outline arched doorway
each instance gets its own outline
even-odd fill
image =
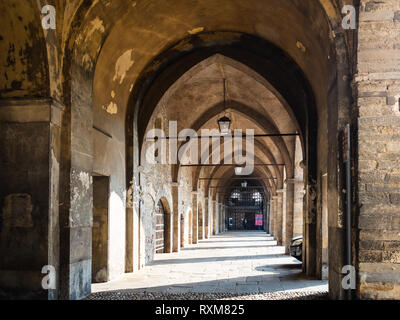
[[[263,230],[265,215],[265,199],[263,187],[258,182],[248,182],[244,184],[242,182],[236,183],[229,188],[229,192],[226,201],[228,212],[227,211],[228,226],[229,230]]]
[[[156,207],[156,212],[155,217],[156,221],[155,252],[157,254],[162,253],[166,253],[170,252],[170,247],[171,243],[170,236],[170,216],[168,202],[167,204],[166,199],[160,199]]]
[[[278,99],[291,108],[288,112],[296,119],[297,128],[300,133],[304,152],[306,170],[304,182],[307,186],[305,223],[306,265],[310,275],[315,274],[317,259],[316,255],[318,238],[316,225],[317,205],[319,193],[317,168],[331,167],[337,173],[335,161],[328,162],[324,157],[327,153],[324,146],[327,138],[320,134],[329,131],[331,137],[336,137],[337,117],[336,88],[335,78],[328,75],[336,75],[335,56],[331,49],[331,30],[325,20],[325,16],[320,9],[306,2],[287,4],[274,0],[264,9],[248,6],[250,21],[268,21],[267,26],[250,24],[245,28],[241,25],[236,25],[237,19],[231,21],[234,32],[224,32],[226,19],[233,16],[221,17],[217,14],[208,21],[202,19],[196,20],[207,31],[186,38],[188,31],[183,23],[184,29],[178,33],[175,25],[171,36],[165,37],[162,48],[170,48],[165,53],[153,48],[151,41],[143,41],[143,46],[136,44],[142,50],[133,50],[128,38],[116,51],[115,43],[119,44],[123,31],[118,27],[103,33],[108,36],[104,42],[99,41],[98,61],[87,63],[87,55],[80,55],[79,45],[74,55],[87,64],[97,68],[93,95],[97,112],[96,126],[110,131],[104,139],[113,138],[116,142],[107,144],[124,149],[122,139],[126,140],[125,150],[118,150],[120,155],[126,150],[126,187],[136,189],[141,183],[142,176],[138,171],[141,148],[149,121],[155,106],[168,88],[191,67],[216,54],[224,55],[258,72],[257,80],[267,79]],[[126,221],[127,247],[126,255],[119,255],[128,261],[126,269],[130,272],[132,263],[135,259],[137,226],[135,214],[141,209],[128,204]],[[290,168],[290,161],[283,142],[271,143],[271,152],[277,155],[280,161]],[[205,110],[203,119],[199,119],[199,124],[218,116],[223,110],[220,103],[216,101]],[[108,65],[116,56],[127,69],[108,77],[109,71],[117,68]],[[257,111],[259,101],[265,101],[260,94],[261,99],[246,107],[252,120],[262,119]],[[294,30],[281,35],[281,18],[276,15],[276,8],[288,14],[288,24],[284,30]],[[199,208],[199,236],[204,239],[204,222],[203,213],[207,214],[208,207]],[[174,212],[174,229],[179,225],[177,201],[171,201]],[[72,105],[91,106],[90,99],[83,104],[74,93]],[[288,132],[287,128],[260,128],[264,132]],[[232,101],[232,105],[242,110],[243,102],[251,102],[243,96],[241,101]],[[176,183],[176,168],[172,168],[172,177],[167,181]],[[126,116],[126,128],[116,125]],[[233,6],[234,12],[240,13],[243,4]],[[331,150],[335,150],[336,141],[329,137]],[[72,82],[72,88],[81,90],[80,82]],[[181,16],[188,17],[197,10],[189,10]],[[134,30],[144,30],[140,26],[128,33],[134,40]],[[310,27],[308,17],[312,22],[312,28],[304,28],[307,32],[301,32],[305,24]],[[278,177],[281,183],[273,187],[273,191],[282,187],[282,178]],[[320,140],[322,152],[317,153],[317,144]],[[119,229],[111,235],[115,238],[120,237]],[[153,53],[145,57],[140,56],[144,51]],[[117,26],[125,27],[123,18]],[[166,30],[165,25],[159,24],[160,30]],[[329,114],[329,127],[324,117]],[[110,119],[109,123],[103,123],[103,118]],[[317,118],[316,106],[321,110]],[[79,149],[73,149],[71,153],[79,153]],[[112,87],[113,91],[107,92],[106,87]],[[75,64],[66,63],[67,69],[71,64],[75,69]],[[116,183],[124,180],[117,176]],[[294,177],[289,170],[288,179]],[[333,180],[331,190],[336,187]],[[134,205],[139,203],[137,195]],[[280,34],[273,39],[272,34]],[[80,128],[75,124],[71,128]],[[115,169],[111,167],[114,177]],[[328,55],[329,63],[325,62]],[[77,117],[71,117],[75,122]],[[199,191],[195,188],[189,191]],[[119,206],[122,213],[124,208]]]

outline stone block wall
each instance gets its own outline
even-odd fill
[[[396,0],[377,1],[361,1],[358,36],[358,73],[355,79],[358,97],[357,101],[358,111],[358,178],[359,200],[359,216],[356,222],[358,233],[357,267],[359,272],[358,295],[361,299],[373,299],[400,298],[400,292],[400,166],[400,108],[399,104],[400,92],[400,2]]]
[[[59,162],[60,124],[62,107],[46,99],[0,100],[0,182],[0,298],[37,299],[53,299],[58,297],[58,290],[44,290],[41,285],[42,278],[46,275],[41,273],[44,266],[52,265],[57,273],[59,269],[59,235],[58,176]],[[57,289],[60,277],[56,276]]]

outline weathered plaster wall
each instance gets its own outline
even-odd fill
[[[51,265],[55,267],[56,273],[59,269],[58,175],[60,150],[59,146],[61,111],[59,107],[54,105],[48,100],[28,100],[2,100],[0,104],[0,134],[2,138],[0,144],[0,209],[0,253],[2,257],[0,261],[0,295],[4,298],[46,298],[53,299],[58,297],[57,290],[44,291],[40,285],[43,277],[41,271],[44,266]],[[57,286],[60,281],[57,275]]]
[[[49,93],[49,85],[47,58],[43,29],[39,26],[41,22],[40,13],[34,1],[5,1],[0,6],[0,62],[1,66],[0,85],[0,98],[17,97],[46,97]]]
[[[0,250],[2,257],[0,265],[0,280],[2,289],[16,289],[29,287],[32,292],[41,292],[40,269],[47,264],[47,236],[49,203],[48,205],[49,190],[45,187],[49,182],[49,156],[48,152],[49,146],[49,126],[45,123],[20,124],[16,123],[1,126],[2,143],[1,148],[2,166],[1,171],[1,203],[2,213],[0,237]],[[29,285],[22,283],[27,280]],[[31,170],[34,163],[35,170]]]

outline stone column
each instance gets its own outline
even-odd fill
[[[288,254],[290,253],[290,244],[293,237],[294,215],[294,180],[292,179],[287,179],[286,182],[286,217],[285,221],[286,225],[284,237],[285,247],[285,253]]]
[[[207,239],[209,238],[209,223],[210,219],[209,210],[209,199],[210,198],[206,197],[204,203],[204,238]]]
[[[304,214],[303,221],[304,219],[303,247],[303,263],[303,269],[307,275],[312,277],[316,275],[316,253],[317,249],[316,236],[316,220],[317,202],[316,204],[317,196],[317,191],[316,186],[313,182],[309,181],[307,188],[307,192],[304,197],[304,204],[303,206],[304,210]]]
[[[198,242],[198,215],[197,196],[197,192],[193,191],[192,194],[192,242],[193,244],[197,244]]]
[[[305,193],[304,188],[304,182],[303,180],[299,180],[295,179],[297,180],[293,180],[294,190],[294,196],[293,217],[293,237],[301,236],[303,233],[303,198]]]
[[[201,205],[201,211],[199,207],[198,212],[198,218],[199,222],[198,223],[198,240],[203,240],[204,238],[204,213],[205,209],[204,207],[204,203],[200,203]]]
[[[283,198],[282,199],[282,246],[286,247],[286,217],[287,219],[286,212],[286,207],[287,203],[286,198],[287,194],[286,185],[285,183],[284,186],[282,194]]]
[[[0,210],[2,217],[0,232],[0,298],[13,298],[56,299],[60,297],[59,274],[60,266],[59,249],[59,185],[60,163],[60,134],[61,120],[64,107],[52,99],[23,99],[13,100],[0,100],[0,202],[3,206]],[[41,273],[45,265],[53,265],[56,277],[56,289],[44,290],[41,285],[41,280],[46,275]],[[85,180],[90,190],[90,176],[85,175]],[[90,226],[90,220],[86,223]],[[90,242],[84,244],[90,246]]]
[[[267,208],[268,220],[267,225],[268,223],[268,229],[266,229],[266,231],[270,236],[272,232],[271,225],[272,220],[271,217],[271,199],[269,199]]]
[[[213,200],[212,203],[212,209],[213,215],[212,213],[213,221],[212,219],[213,223],[212,234],[215,235],[218,233],[218,229],[217,208],[217,204],[216,200]]]
[[[277,229],[276,227],[277,233],[276,235],[277,243],[280,247],[283,243],[282,230],[283,232],[283,216],[284,212],[283,203],[283,197],[284,189],[279,189],[281,190],[277,190],[278,195],[277,197],[276,214],[277,220],[276,218],[277,224]]]
[[[303,197],[305,193],[304,186],[304,176],[303,167],[304,169],[303,155],[300,138],[296,136],[295,153],[295,166],[294,179],[288,179],[288,182],[293,182],[294,190],[293,218],[293,237],[295,237],[303,235]]]
[[[93,119],[91,94],[92,90],[92,83],[78,66],[72,66],[71,91],[75,93],[71,97],[71,106],[65,109],[61,134],[60,196],[60,279],[61,298],[73,300],[85,298],[91,291],[91,282],[92,252],[91,248],[92,236],[93,206],[92,184],[93,162]],[[121,218],[125,221],[125,217]]]
[[[171,214],[173,218],[173,225],[172,229],[173,239],[173,249],[172,247],[173,252],[179,252],[180,250],[180,219],[178,197],[178,191],[179,183],[175,182],[174,181],[171,185],[172,203]]]
[[[221,233],[219,232],[220,224],[220,220],[219,216],[220,214],[219,209],[219,205],[218,200],[216,200],[215,207],[215,220],[216,224],[215,226],[216,234],[217,234]]]
[[[400,155],[400,65],[399,61],[400,17],[400,1],[387,0],[374,3],[362,0],[360,6],[360,21],[358,33],[358,74],[355,78],[358,95],[358,117],[357,121],[358,137],[358,182],[358,196],[359,218],[353,220],[359,224],[354,227],[353,232],[358,232],[358,242],[355,246],[359,250],[353,253],[353,260],[356,264],[359,281],[357,280],[359,299],[399,299],[400,287],[400,169],[399,163]]]
[[[272,212],[272,234],[277,241],[277,237],[278,229],[277,231],[278,225],[278,220],[277,222],[278,217],[277,212],[277,202],[278,196],[274,195],[272,198],[272,208],[271,206]]]
[[[225,217],[226,210],[226,206],[222,204],[222,232],[224,232],[228,229],[225,228],[227,228],[226,223],[226,215]]]
[[[272,236],[274,236],[274,227],[275,223],[274,214],[274,200],[272,195],[269,201],[269,208],[270,212],[269,213],[270,217],[269,228],[269,234]]]
[[[210,198],[209,197],[208,206],[208,214],[209,218],[208,219],[209,223],[208,230],[208,238],[210,238],[212,236],[213,232],[213,212],[214,212],[212,203],[212,199]]]
[[[219,221],[219,233],[223,233],[224,232],[223,229],[224,224],[222,208],[222,204],[220,202],[218,205]]]
[[[226,222],[228,215],[228,208],[225,204],[224,208],[225,206],[224,211],[224,221]],[[227,225],[225,222],[225,231],[227,231]]]

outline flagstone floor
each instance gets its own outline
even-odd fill
[[[284,247],[277,246],[275,240],[264,232],[251,231],[223,233],[206,240],[202,240],[196,245],[189,245],[178,253],[156,255],[156,259],[139,272],[125,275],[120,279],[106,283],[92,285],[92,294],[88,299],[187,299],[216,298],[227,299],[241,297],[252,299],[284,299],[294,297],[326,297],[328,286],[327,281],[314,280],[306,277],[301,271],[301,263],[295,259],[284,254]]]

